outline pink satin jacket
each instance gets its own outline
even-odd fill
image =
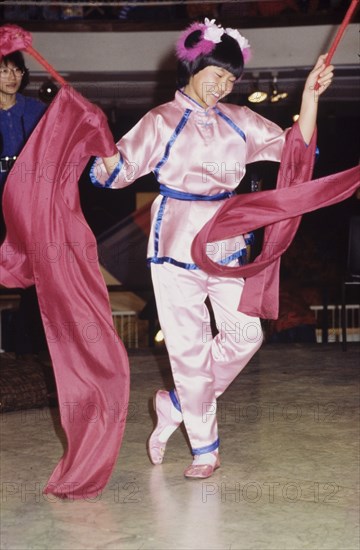
[[[191,245],[195,236],[222,204],[222,199],[233,193],[245,174],[246,164],[261,160],[280,161],[286,134],[280,127],[247,108],[231,104],[219,104],[213,108],[205,109],[179,90],[171,102],[158,106],[147,113],[117,144],[121,159],[117,167],[109,177],[100,158],[96,159],[91,171],[92,182],[96,185],[114,188],[124,188],[136,179],[150,172],[154,173],[160,185],[160,194],[153,203],[151,211],[151,229],[148,247],[148,261],[156,263],[169,262],[188,269],[197,269],[191,254]],[[211,244],[211,254],[214,261],[228,265],[240,262],[246,251],[245,238],[241,236],[235,239]]]

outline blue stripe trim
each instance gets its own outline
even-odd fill
[[[192,111],[191,109],[186,109],[179,123],[166,146],[164,155],[156,166],[154,170],[154,176],[158,179],[160,168],[165,164],[169,157],[171,147],[174,145],[175,141],[185,126],[189,118]]]
[[[122,168],[123,164],[123,160],[121,156],[118,163],[114,170],[107,180],[102,185],[96,177],[95,172],[95,166],[98,159],[98,156],[95,160],[90,170],[90,179],[92,183],[95,187],[104,188],[109,188],[120,172]]]
[[[255,234],[252,232],[251,232],[247,234],[249,235],[245,238],[245,241],[246,245],[250,245],[254,244],[255,240]]]
[[[154,249],[155,257],[157,257],[159,248],[159,241],[161,224],[165,207],[167,201],[167,197],[163,197],[158,212],[155,224],[155,234]]]
[[[232,261],[237,259],[238,260],[240,265],[242,265],[246,262],[243,260],[246,260],[247,252],[246,248],[244,248],[228,256],[222,260],[218,262],[221,265],[226,265]]]
[[[147,259],[147,264],[149,267],[151,263],[158,264],[169,263],[178,267],[179,267],[190,270],[195,270],[200,268],[194,263],[187,263],[178,261],[170,257],[166,257],[164,256],[162,257],[152,257]]]
[[[170,257],[164,256],[158,257],[157,255],[146,259],[148,267],[152,264],[150,263],[158,264],[169,263],[178,267],[190,270],[194,270],[201,269],[194,263],[190,263],[182,262]],[[245,248],[244,248],[218,262],[220,266],[221,265],[226,265],[232,261],[238,259],[240,265],[245,265],[247,261],[247,252]],[[158,253],[158,249],[154,252]]]
[[[194,449],[193,447],[192,452],[192,454],[195,455],[199,455],[214,451],[215,450],[219,447],[220,442],[219,437],[215,442],[207,446],[199,448]]]
[[[167,197],[179,200],[190,201],[214,201],[223,200],[231,197],[237,194],[233,191],[225,192],[218,193],[213,195],[204,195],[198,194],[188,193],[170,188],[164,184],[160,184],[160,194]]]
[[[242,138],[246,143],[246,136],[244,132],[226,115],[219,110],[218,108],[214,108],[214,111],[238,133]]]
[[[205,112],[205,110],[203,106],[188,95],[182,90],[184,89],[178,89],[177,91],[185,97],[190,101],[197,107],[201,109],[201,110]]]
[[[179,412],[182,412],[180,404],[178,400],[174,389],[172,389],[169,393],[169,395],[174,406]]]

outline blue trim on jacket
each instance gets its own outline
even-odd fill
[[[218,115],[228,124],[240,135],[242,139],[246,142],[246,136],[244,132],[226,115],[220,111],[218,107],[215,107],[214,110],[217,115]]]
[[[186,109],[180,121],[166,146],[164,154],[162,158],[155,167],[154,172],[156,179],[158,179],[160,169],[167,161],[170,155],[170,151],[176,140],[185,126],[192,112],[190,109]]]

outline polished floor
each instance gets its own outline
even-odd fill
[[[141,350],[130,352],[131,372],[131,405],[122,449],[109,486],[94,501],[64,501],[42,493],[42,488],[64,450],[56,407],[3,413],[0,418],[1,434],[1,475],[2,483],[1,550],[266,550],[359,550],[359,370],[360,346],[352,343],[344,353],[339,344],[281,345],[265,345],[219,401],[218,415],[220,429],[222,466],[211,478],[202,481],[184,479],[183,470],[190,462],[190,454],[184,433],[180,429],[171,437],[164,465],[153,467],[147,458],[145,444],[153,425],[150,395],[160,386],[171,387],[171,378],[166,355],[162,350]]]

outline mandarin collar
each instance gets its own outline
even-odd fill
[[[182,107],[190,109],[202,114],[206,115],[210,115],[215,114],[215,109],[217,108],[217,104],[213,107],[209,107],[205,108],[185,93],[182,89],[177,89],[175,96],[176,100],[180,103]]]

